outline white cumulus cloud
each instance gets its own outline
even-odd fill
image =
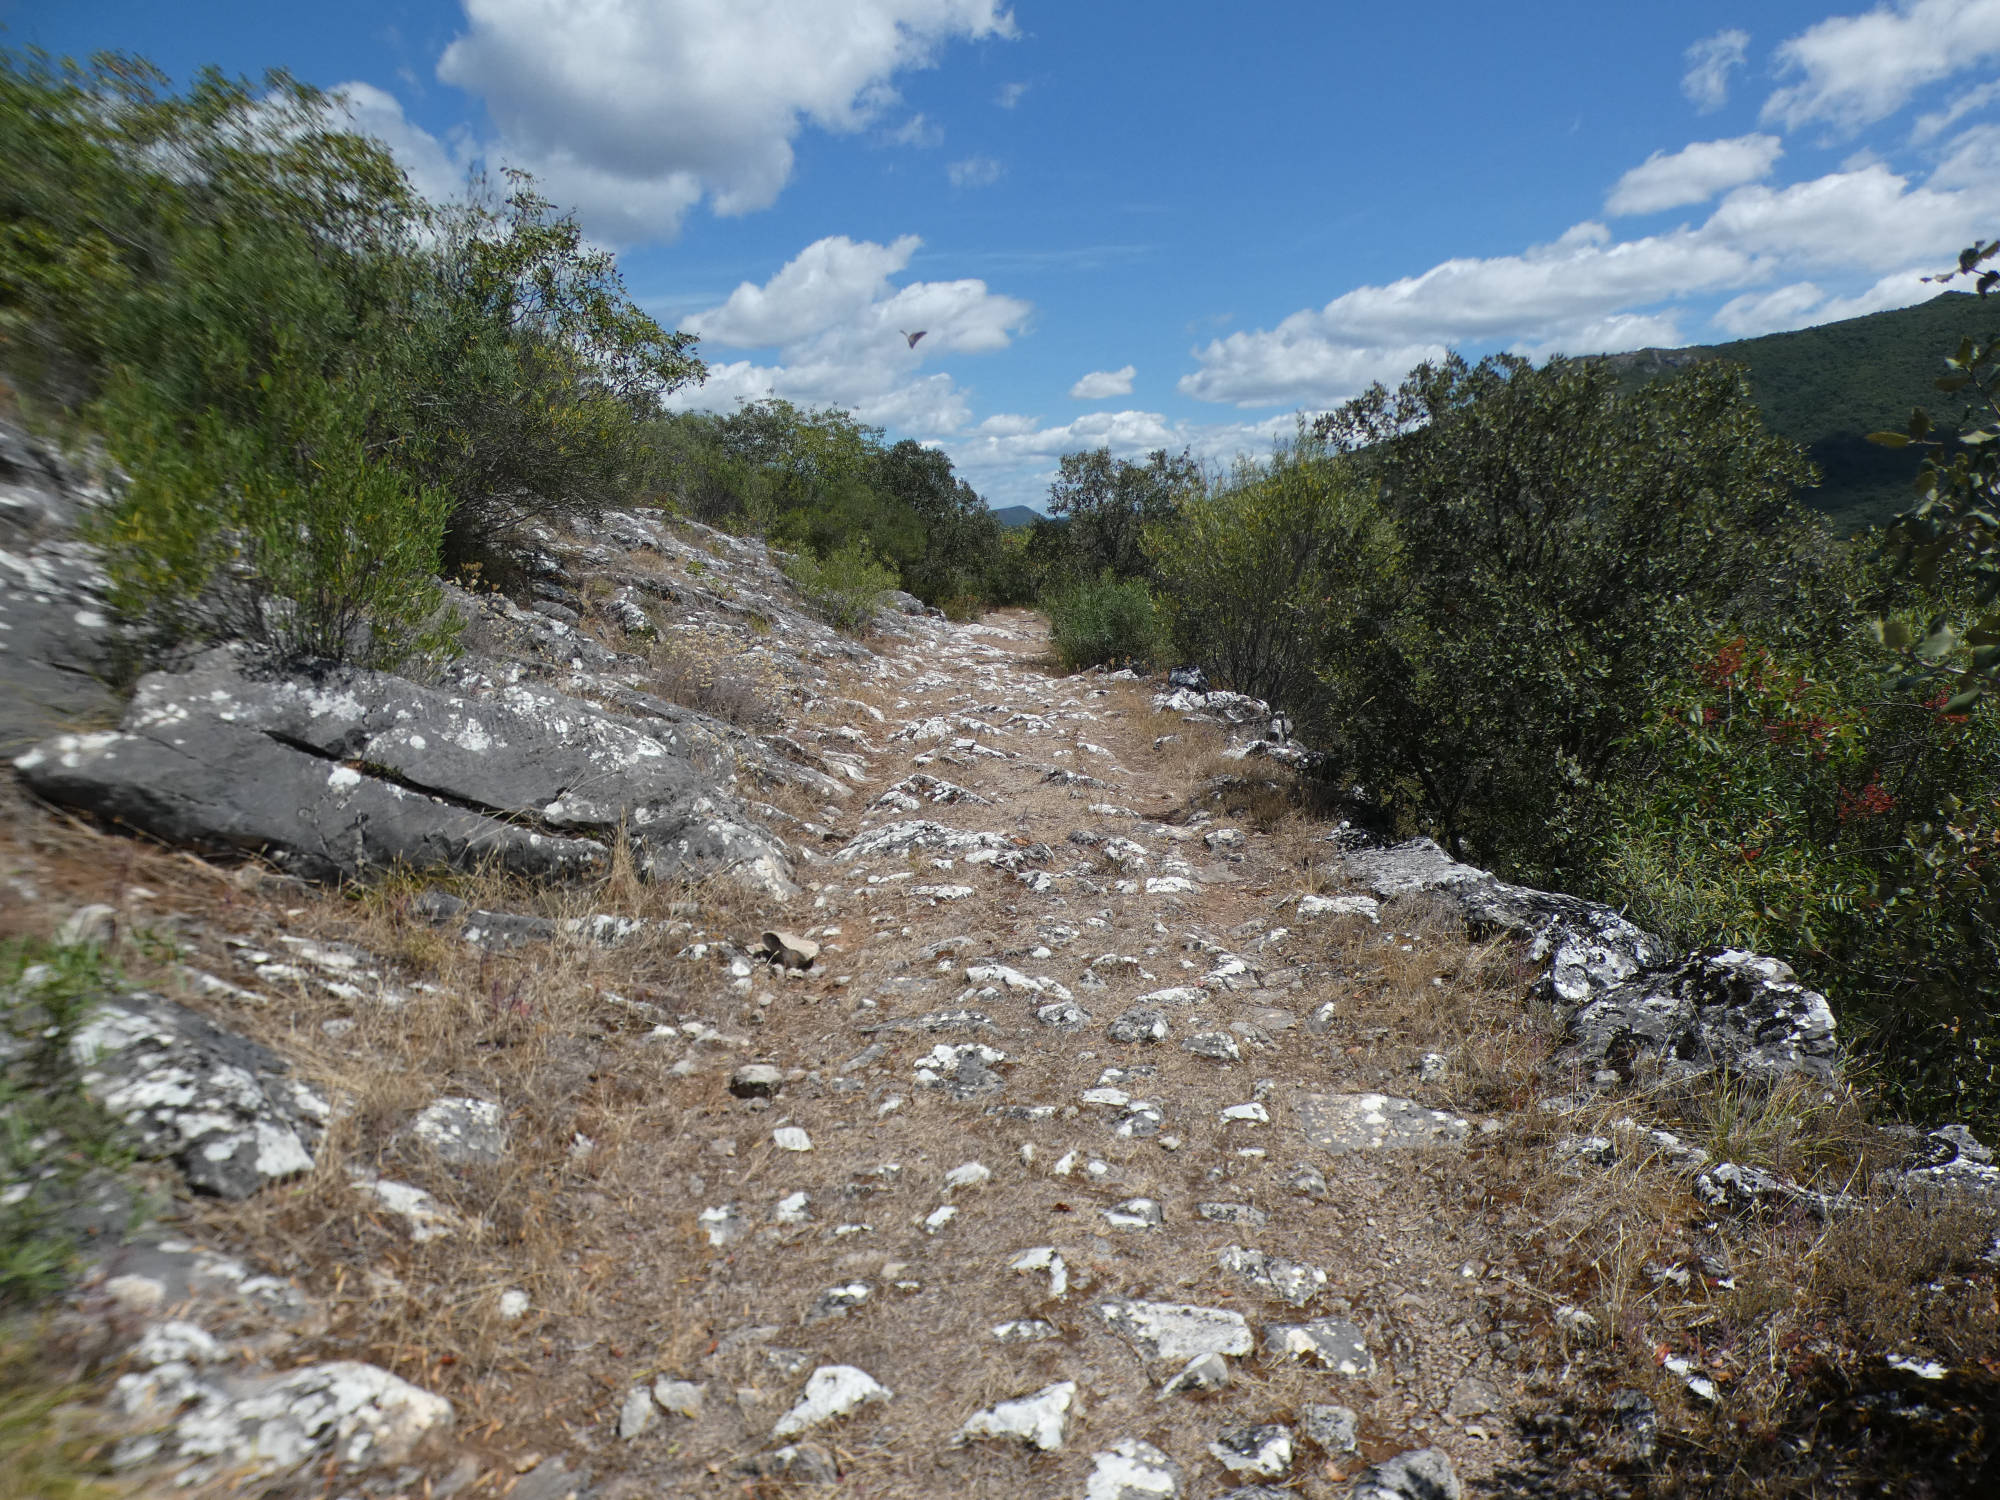
[[[1645,162],[1623,174],[1606,199],[1606,211],[1613,216],[1638,215],[1705,202],[1721,192],[1768,176],[1784,149],[1778,136],[1753,134],[1737,138],[1693,143],[1675,153],[1654,152]]]
[[[1197,368],[1178,383],[1187,396],[1244,406],[1275,404],[1328,405],[1378,379],[1388,381],[1452,345],[1500,345],[1539,357],[1556,352],[1591,353],[1680,341],[1675,301],[1703,294],[1740,293],[1716,315],[1718,327],[1731,334],[1821,322],[1933,296],[1910,268],[1947,266],[1960,248],[2000,219],[2000,129],[1980,125],[1955,141],[1929,182],[1916,183],[1874,160],[1789,186],[1748,183],[1726,193],[1703,224],[1620,242],[1601,223],[1578,224],[1554,242],[1516,255],[1452,260],[1389,284],[1356,288],[1317,308],[1294,313],[1271,328],[1233,334],[1195,350]],[[1827,298],[1803,275],[1874,279],[1854,296]]]
[[[739,347],[763,347],[793,343],[853,319],[892,293],[890,276],[903,270],[922,241],[915,235],[904,235],[888,245],[831,235],[809,245],[762,285],[743,281],[721,306],[696,315],[688,326],[709,340]]]
[[[892,81],[900,71],[930,66],[951,40],[1014,36],[1013,19],[1001,0],[549,0],[464,0],[467,25],[439,59],[438,77],[481,98],[500,135],[487,154],[534,171],[552,199],[578,209],[594,232],[622,241],[671,235],[688,208],[705,200],[720,214],[741,214],[772,204],[794,168],[793,141],[806,126],[847,133],[872,125],[896,100]]]
[[[932,436],[960,431],[972,418],[966,391],[947,372],[920,373],[927,358],[987,353],[1007,348],[1033,311],[1026,301],[996,293],[978,278],[895,283],[922,242],[908,234],[887,245],[835,235],[810,244],[762,284],[743,282],[723,302],[684,321],[710,345],[779,351],[775,362],[712,362],[706,384],[674,393],[676,409],[730,410],[738,401],[773,394],[806,404],[843,406],[867,421],[908,433]],[[925,337],[912,347],[907,335],[920,331]]]
[[[1749,35],[1740,29],[1725,29],[1690,46],[1684,56],[1689,66],[1682,82],[1683,94],[1704,114],[1723,108],[1727,101],[1729,76],[1732,69],[1742,65],[1746,59]]]
[[[1136,373],[1135,365],[1128,364],[1117,371],[1090,371],[1075,382],[1069,393],[1072,398],[1086,400],[1097,400],[1130,394]]]
[[[1776,53],[1781,74],[1792,80],[1772,94],[1763,108],[1763,118],[1791,130],[1816,121],[1852,131],[1901,110],[1920,88],[2000,56],[2000,0],[1894,0],[1859,15],[1830,17],[1781,44]]]
[[[1711,318],[1712,325],[1731,338],[1746,338],[1807,325],[1810,312],[1824,303],[1825,295],[1819,286],[1809,281],[1788,284],[1768,291],[1745,293],[1726,302]]]

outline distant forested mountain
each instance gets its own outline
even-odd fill
[[[1943,361],[1963,337],[1990,338],[2000,329],[2000,296],[1985,301],[1964,292],[1945,292],[1925,303],[1800,330],[1709,346],[1643,350],[1601,358],[1634,386],[1706,359],[1725,359],[1747,366],[1756,399],[1770,428],[1804,445],[1825,479],[1804,497],[1846,533],[1882,523],[1909,504],[1918,460],[1909,452],[1880,448],[1865,441],[1868,432],[1904,427],[1914,406],[1924,406],[1941,428],[1955,428],[1964,409],[1962,397],[1939,394],[1933,382],[1945,372]]]
[[[992,513],[1002,526],[1010,529],[1029,526],[1039,519],[1044,519],[1041,513],[1026,505],[1017,505],[995,509]]]

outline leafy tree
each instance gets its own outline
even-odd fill
[[[1549,881],[1578,857],[1592,790],[1611,772],[1626,734],[1643,718],[1651,687],[1726,620],[1781,614],[1808,574],[1790,491],[1811,476],[1799,450],[1765,432],[1739,372],[1710,365],[1621,397],[1608,371],[1561,359],[1540,368],[1508,355],[1469,365],[1458,357],[1419,367],[1393,395],[1379,386],[1317,423],[1317,435],[1358,458],[1379,481],[1381,503],[1394,528],[1397,564],[1356,609],[1345,651],[1327,664],[1324,736],[1338,772],[1371,788],[1392,812],[1434,829],[1452,849]]]
[[[1948,372],[1935,383],[1941,392],[1966,396],[1966,426],[1952,436],[1939,433],[1926,410],[1915,409],[1905,430],[1873,433],[1870,440],[1888,447],[1917,447],[1926,451],[1916,482],[1922,498],[1891,525],[1886,536],[1901,568],[1926,587],[1954,574],[1969,585],[1970,608],[1957,617],[1941,613],[1921,632],[1895,622],[1884,622],[1884,641],[1907,654],[1906,682],[1949,682],[1948,705],[1952,712],[1968,711],[2000,691],[2000,611],[1991,607],[2000,596],[2000,339],[1977,340],[1967,337],[1944,362]],[[1944,281],[1970,274],[1982,299],[2000,282],[2000,270],[1980,269],[2000,253],[2000,242],[1982,242],[1961,251],[1957,268],[1934,279]]]
[[[1063,455],[1049,493],[1049,513],[1067,521],[1067,572],[1089,578],[1107,570],[1118,578],[1150,576],[1150,567],[1143,545],[1144,527],[1171,519],[1181,501],[1200,492],[1204,480],[1199,466],[1186,451],[1175,457],[1156,449],[1142,465],[1112,457],[1107,447]]]
[[[974,599],[990,589],[1000,545],[1001,525],[975,490],[955,475],[948,455],[906,439],[877,454],[871,478],[877,491],[907,509],[923,528],[924,540],[921,553],[902,568],[905,588],[930,603],[946,606]]]
[[[1323,719],[1325,664],[1350,652],[1352,623],[1396,570],[1393,528],[1354,461],[1329,454],[1325,443],[1302,430],[1296,442],[1279,448],[1267,463],[1239,462],[1230,478],[1183,502],[1171,519],[1148,526],[1143,539],[1157,577],[1156,597],[1162,624],[1180,660],[1203,665],[1217,685],[1265,698],[1304,722]]]

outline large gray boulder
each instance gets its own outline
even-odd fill
[[[1640,1056],[1656,1057],[1662,1077],[1687,1076],[1719,1069],[1769,1079],[1795,1073],[1830,1079],[1840,1059],[1833,1015],[1825,997],[1799,983],[1790,968],[1778,960],[1739,950],[1722,949],[1693,954],[1669,968],[1640,974],[1603,992],[1575,1011],[1569,1019],[1570,1050],[1579,1057],[1627,1074]]]
[[[294,1077],[278,1054],[173,1002],[147,994],[127,994],[102,1002],[73,1036],[71,1045],[86,1093],[122,1122],[142,1155],[175,1163],[193,1188],[228,1199],[244,1199],[267,1184],[307,1171],[330,1111],[327,1101]]]
[[[199,848],[259,853],[307,878],[353,877],[388,866],[466,865],[490,860],[520,874],[559,878],[599,867],[620,828],[630,840],[642,875],[660,880],[726,875],[773,895],[793,891],[791,856],[696,760],[699,748],[671,724],[647,731],[574,698],[522,682],[503,682],[484,692],[446,690],[355,667],[329,666],[309,673],[261,674],[233,649],[207,652],[189,671],[144,677],[118,732],[65,736],[35,747],[14,763],[39,795]]]

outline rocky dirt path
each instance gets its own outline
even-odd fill
[[[1389,1494],[1443,1495],[1507,1472],[1519,1457],[1507,1414],[1522,1392],[1522,1335],[1548,1317],[1503,1240],[1501,1194],[1481,1161],[1502,1155],[1503,1122],[1430,1107],[1430,1086],[1466,1040],[1436,1030],[1481,979],[1478,953],[1326,893],[1324,830],[1281,817],[1273,832],[1203,805],[1194,779],[1226,745],[1220,728],[1155,710],[1151,685],[1114,676],[1051,677],[1040,620],[1018,612],[886,650],[838,723],[803,727],[859,756],[867,809],[814,866],[788,927],[821,947],[811,969],[792,975],[739,961],[734,979],[763,1069],[716,1073],[687,1129],[700,1140],[694,1171],[664,1172],[628,1232],[692,1218],[658,1385],[633,1384],[599,1462],[667,1492],[738,1493],[746,1478],[839,1482],[854,1495],[1210,1496],[1262,1483],[1309,1495],[1338,1494],[1371,1463],[1429,1448],[1380,1472]],[[642,1275],[619,1296],[657,1329],[658,1289]],[[1249,758],[1239,800],[1266,799]]]

